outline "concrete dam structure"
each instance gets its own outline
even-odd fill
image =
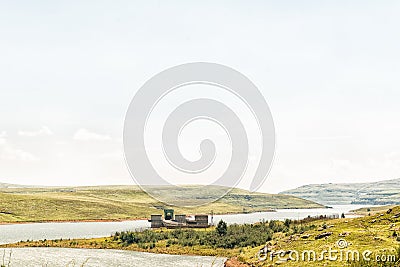
[[[193,216],[189,216],[181,214],[177,215],[174,215],[174,209],[164,209],[164,219],[162,215],[157,214],[155,215],[151,215],[150,223],[151,221],[151,228],[161,228],[163,227],[171,229],[176,228],[207,228],[211,226],[209,223],[209,215],[205,214],[197,214]]]

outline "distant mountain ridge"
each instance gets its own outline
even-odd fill
[[[294,189],[281,192],[280,194],[290,195],[317,202],[326,205],[362,204],[369,205],[396,205],[400,204],[400,179],[393,179],[389,180],[385,180],[377,182],[365,183],[345,183],[315,184],[305,185]]]
[[[1,183],[0,181],[0,188],[26,188],[30,186],[19,185],[6,183]]]

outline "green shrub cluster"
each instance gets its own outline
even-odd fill
[[[113,235],[113,240],[117,241],[125,246],[136,244],[141,248],[154,248],[159,241],[165,241],[167,247],[173,245],[177,245],[187,247],[198,245],[214,248],[222,248],[229,249],[247,247],[254,247],[262,245],[271,240],[273,233],[279,232],[292,233],[297,233],[305,228],[295,224],[288,219],[284,222],[272,220],[268,222],[262,222],[254,224],[246,224],[240,225],[236,224],[228,225],[224,222],[220,221],[214,231],[206,230],[184,229],[178,229],[163,231],[146,230],[141,232],[126,231],[128,232],[118,232]]]

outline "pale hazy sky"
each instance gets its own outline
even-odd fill
[[[269,103],[276,125],[277,147],[275,161],[269,177],[259,191],[276,192],[309,183],[372,181],[400,177],[400,1],[213,1],[71,1],[1,1],[0,9],[0,181],[9,183],[55,185],[133,184],[125,165],[122,152],[122,133],[124,116],[131,99],[137,90],[145,81],[166,68],[185,63],[200,61],[220,63],[232,67],[249,77],[259,88]]]

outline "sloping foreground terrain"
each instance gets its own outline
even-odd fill
[[[264,246],[257,247],[246,251],[233,258],[226,263],[226,266],[326,266],[352,266],[356,267],[367,266],[400,266],[400,207],[397,206],[382,213],[377,214],[360,218],[348,219],[320,220],[304,224],[308,230],[298,232],[276,233],[271,241]]]

